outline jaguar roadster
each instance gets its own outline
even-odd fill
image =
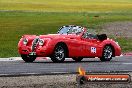
[[[32,62],[38,57],[50,57],[53,62],[64,62],[65,58],[71,58],[75,61],[79,62],[80,61],[84,58],[92,58],[96,57],[100,58],[101,61],[109,61],[113,58],[111,57],[120,56],[121,54],[121,49],[117,42],[112,39],[109,38],[108,39],[106,34],[95,34],[91,33],[84,27],[72,25],[67,25],[69,26],[64,26],[60,28],[58,32],[56,34],[38,35],[40,36],[34,35],[23,35],[18,44],[18,51],[22,58],[25,62]]]

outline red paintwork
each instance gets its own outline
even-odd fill
[[[121,50],[120,46],[116,44],[114,40],[110,39],[107,39],[103,41],[100,41],[96,39],[86,39],[82,38],[82,34],[84,33],[79,34],[81,35],[70,34],[66,35],[67,34],[52,34],[36,36],[37,35],[24,35],[20,40],[18,44],[18,50],[20,54],[28,54],[33,51],[31,51],[32,42],[34,38],[39,37],[40,39],[44,39],[45,42],[43,46],[41,46],[37,45],[37,47],[35,51],[38,57],[48,57],[52,55],[54,49],[56,44],[60,42],[62,42],[66,44],[68,48],[69,53],[68,54],[69,57],[101,57],[102,55],[103,49],[105,45],[109,44],[113,46],[115,51],[115,56],[120,56],[121,54]],[[23,45],[23,38],[27,38],[28,39],[28,43],[27,45]],[[92,53],[91,51],[91,47],[95,47],[96,49],[96,53]],[[83,28],[84,31],[82,32],[86,32],[86,28]]]

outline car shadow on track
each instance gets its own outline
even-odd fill
[[[74,64],[81,63],[108,63],[119,62],[114,60],[103,62],[99,60],[97,61],[98,60],[94,61],[83,61],[79,62],[71,61],[65,61],[61,63],[55,63],[51,61],[36,61],[32,63],[48,63],[57,64],[61,64],[74,63]]]
[[[113,59],[110,61],[105,61],[103,62],[98,59],[85,59],[80,62],[77,62],[71,59],[66,59],[64,62],[58,63],[57,64],[64,64],[72,63],[76,64],[81,63],[113,63],[120,62],[118,63],[123,62],[118,59]],[[55,64],[57,63],[52,62],[52,60],[48,59],[38,59],[33,62],[30,63],[46,63],[44,64],[48,63]],[[22,61],[20,61],[24,63],[26,62]]]

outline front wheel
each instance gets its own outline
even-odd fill
[[[22,59],[26,62],[33,62],[36,58],[36,56],[25,55],[21,55]]]
[[[72,58],[74,61],[79,62],[84,58],[79,57],[75,58],[77,57]]]
[[[99,59],[102,61],[110,61],[112,59],[113,51],[111,46],[108,45],[104,47],[102,57]]]
[[[63,44],[58,44],[57,46],[56,44],[54,51],[53,50],[53,55],[51,56],[51,60],[54,62],[58,62],[56,63],[60,62],[64,62],[66,55],[66,50]]]

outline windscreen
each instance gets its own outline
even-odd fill
[[[61,34],[77,34],[77,35],[81,33],[83,31],[82,28],[83,27],[75,26],[65,26],[63,27],[62,27],[58,33]]]

